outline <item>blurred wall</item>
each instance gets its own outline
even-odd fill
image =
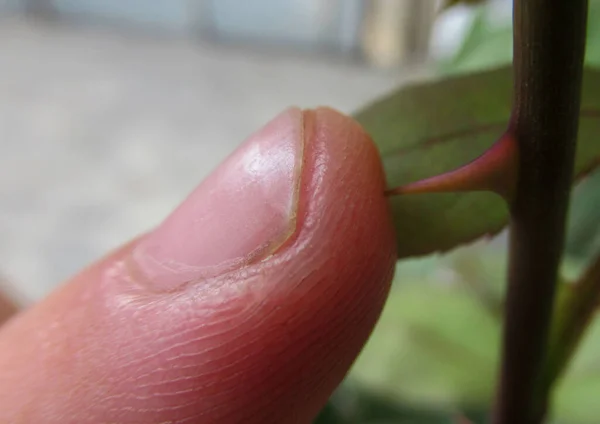
[[[441,0],[83,0],[0,0],[0,11],[27,11],[69,22],[103,23],[158,32],[258,46],[266,45],[284,47],[293,50],[323,51],[354,57],[379,67],[392,67],[426,57],[436,8]]]
[[[106,20],[107,19],[119,21],[134,25],[149,25],[176,32],[186,32],[193,24],[194,18],[189,12],[189,0],[49,0],[55,11],[65,17],[86,17]]]
[[[226,38],[244,38],[248,37],[265,42],[290,43],[302,46],[326,46],[349,52],[358,46],[364,4],[363,0],[262,0],[249,2],[241,0],[212,0],[205,3],[205,11],[209,16],[210,23],[218,34]]]
[[[24,4],[23,0],[0,0],[0,13],[2,12],[6,13],[7,12],[11,12],[23,10]]]

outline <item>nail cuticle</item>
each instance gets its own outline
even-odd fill
[[[142,240],[132,253],[128,271],[139,275],[135,280],[142,280],[162,291],[169,291],[174,287],[183,287],[193,282],[218,276],[265,260],[287,246],[298,231],[299,213],[298,209],[301,199],[303,174],[305,169],[307,134],[305,112],[295,108],[287,110],[250,137],[212,173],[198,187],[159,227]]]

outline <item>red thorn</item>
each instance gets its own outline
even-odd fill
[[[518,158],[516,139],[510,134],[504,134],[494,145],[473,161],[452,171],[400,186],[386,191],[385,195],[452,192],[477,191],[491,191],[497,193],[509,201],[512,197],[517,178]]]

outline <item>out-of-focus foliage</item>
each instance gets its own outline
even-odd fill
[[[373,423],[422,424],[452,423],[460,411],[476,423],[485,423],[485,412],[490,407],[497,369],[501,322],[500,311],[503,297],[506,262],[502,240],[492,242],[482,241],[443,256],[404,261],[399,264],[392,292],[376,329],[345,382],[324,412],[319,424]],[[597,360],[600,356],[600,323],[596,323],[556,393],[552,424],[593,424],[600,413],[600,406],[595,399],[600,386],[600,368]],[[563,264],[565,274],[575,274],[580,266],[580,262],[569,260]]]
[[[572,201],[569,219],[568,235],[567,239],[568,253],[574,256],[588,259],[600,253],[600,172],[595,172],[577,187]],[[598,142],[600,143],[600,133]]]
[[[458,415],[466,416],[474,424],[486,423],[487,396],[492,380],[487,377],[494,373],[495,351],[497,344],[497,308],[503,292],[498,278],[492,278],[481,286],[478,281],[463,281],[461,275],[479,271],[481,264],[472,269],[470,259],[463,263],[466,251],[462,249],[442,258],[432,257],[400,262],[391,296],[373,335],[352,370],[344,385],[339,389],[316,422],[320,424],[459,424]],[[494,264],[492,274],[503,264]],[[462,331],[468,323],[471,332]],[[454,270],[455,266],[461,268],[461,272]],[[484,241],[480,246],[489,246]]]
[[[454,413],[443,409],[429,408],[420,408],[416,406],[396,401],[384,395],[380,395],[351,382],[349,382],[338,389],[314,424],[381,424],[388,423],[392,424],[399,423],[430,424],[455,424]],[[469,418],[474,417],[470,414]]]
[[[465,411],[489,408],[496,378],[501,326],[500,307],[503,299],[506,262],[501,243],[487,243],[483,241],[466,248],[459,249],[443,257],[400,263],[394,288],[374,333],[350,374],[351,381],[376,392],[401,401],[433,408]],[[600,404],[594,401],[600,388],[600,322],[596,322],[568,372],[557,388],[552,412],[554,423],[593,424],[600,415]],[[571,274],[579,268],[580,263],[569,260],[563,264],[565,274]]]
[[[454,56],[440,64],[440,69],[443,74],[454,73],[463,73],[469,71],[478,71],[489,68],[510,64],[512,60],[512,22],[508,20],[497,21],[494,16],[494,9],[489,7],[481,7],[474,10],[475,16],[467,35],[458,51]],[[600,0],[590,0],[588,22],[586,60],[586,65],[594,67],[600,67]]]

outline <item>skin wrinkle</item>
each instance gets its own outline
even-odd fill
[[[273,371],[275,372],[283,369],[284,373],[276,372],[285,379],[286,379],[288,375],[296,375],[295,369],[288,366],[282,366],[287,364],[281,364],[283,365],[274,368]],[[244,419],[247,419],[249,414],[247,412],[258,411],[262,411],[264,406],[259,403],[253,403],[251,408],[246,409],[244,412]],[[271,391],[269,394],[269,402],[277,402],[278,398],[278,391]],[[227,405],[222,403],[219,409],[227,409]],[[288,359],[295,359],[300,356],[301,351],[299,351],[295,358],[291,357]],[[290,360],[292,361],[287,361],[292,364],[296,364],[298,361]],[[260,386],[260,380],[254,383]],[[279,389],[279,393],[281,393],[282,389]]]
[[[228,367],[220,367],[213,370],[209,370],[196,374],[187,375],[185,376],[162,381],[153,384],[143,385],[137,385],[135,388],[144,389],[177,383],[188,381],[195,382],[205,377],[221,373],[228,368],[236,369],[235,365],[239,364],[243,362],[238,360],[235,363]],[[193,392],[205,390],[215,386],[223,380],[215,381],[214,380],[200,386],[196,384],[193,388],[181,390],[175,392],[171,391],[161,392],[154,391],[148,396],[140,396],[139,399],[148,399],[153,398],[158,395],[165,397],[188,392]],[[189,368],[200,368],[195,366]],[[248,359],[247,357],[242,359]]]
[[[170,345],[161,350],[154,351],[149,355],[140,358],[134,362],[128,363],[127,367],[148,361],[149,359],[153,359],[161,356],[170,351],[182,348],[203,341],[210,340],[219,336],[224,336],[232,330],[227,329],[214,334],[204,335],[201,337],[194,338]],[[191,328],[174,335],[168,338],[178,339],[182,335],[197,333],[197,329]],[[220,348],[220,346],[212,346],[211,348],[204,351],[194,352],[204,354]],[[161,345],[166,341],[163,339],[157,342],[157,344]],[[180,356],[185,358],[185,355]]]
[[[219,327],[219,325],[229,321],[235,322],[240,313],[240,311],[236,308],[231,313],[231,315],[227,315],[223,320],[214,321],[202,326],[203,332],[203,336],[200,340],[209,338],[215,336],[223,336],[228,331],[221,331],[214,333],[210,333],[206,334],[206,329],[212,327]],[[199,327],[191,327],[181,333],[174,334],[169,332],[167,336],[162,337],[161,341],[167,342],[197,331]],[[191,309],[193,312],[191,316],[197,319],[198,311],[206,312],[206,317],[214,317],[214,314],[209,313],[204,310],[204,303],[202,303],[203,308],[190,308],[186,302],[185,304],[186,308]],[[162,304],[168,304],[173,302],[173,300],[161,298],[160,303],[156,305],[156,309],[161,310],[164,308]],[[164,351],[160,350],[158,351],[154,351],[150,357],[140,358],[137,362],[142,362],[155,356],[160,356]],[[187,344],[187,342],[183,342],[180,344],[171,344],[165,351],[173,347],[181,346]],[[257,310],[257,306],[253,306],[252,309]],[[218,312],[225,312],[221,308]],[[247,314],[247,312],[242,312],[248,316],[253,316]],[[182,301],[185,302],[186,298]]]
[[[220,346],[216,346],[212,348],[201,352],[197,352],[197,353],[204,354],[208,351],[212,351],[217,350],[222,347]],[[159,354],[156,353],[152,356],[158,356],[161,354],[165,353],[169,349],[165,349],[165,350],[158,353]],[[148,357],[144,357],[146,358],[141,358],[139,362],[147,361]],[[188,343],[183,343],[180,345],[174,347],[180,347],[187,344]],[[266,316],[264,317],[263,317],[262,321],[265,321],[268,317]],[[195,353],[191,355],[194,356],[196,352]],[[240,349],[239,350],[243,349],[243,347]]]
[[[190,359],[194,360],[193,366],[187,366],[163,367],[157,367],[147,373],[136,376],[135,381],[139,381],[146,377],[150,377],[159,372],[178,370],[186,370],[210,364],[215,361],[212,359],[208,359],[201,361],[196,360],[196,358],[202,358],[206,357],[206,353],[215,350],[222,349],[225,345],[221,345],[217,348],[201,351],[193,351],[189,353],[180,353],[172,357],[165,357],[162,361],[166,363],[173,362],[180,362],[184,359]],[[244,349],[228,350],[228,354],[219,356],[219,359],[223,360],[228,358],[231,356],[239,356],[239,353]],[[229,362],[229,366],[233,366],[246,360],[248,358],[242,357],[240,360]],[[157,385],[161,384],[158,381],[157,383],[145,385],[138,385],[137,387],[142,388],[148,386]],[[200,377],[212,374],[210,372],[206,372],[196,376]],[[188,379],[191,377],[188,373],[184,379]],[[220,370],[226,369],[229,367],[221,367]],[[248,343],[250,346],[252,343]]]
[[[158,414],[177,412],[177,411],[194,406],[196,402],[193,400],[184,404],[181,404],[176,407],[167,407],[145,408],[128,407],[116,408],[110,412],[114,412],[117,418],[122,417],[124,418],[132,413],[141,417],[145,414],[151,419]],[[201,411],[203,412],[190,416],[188,413],[187,416],[197,419],[198,418],[205,415],[208,411]],[[173,423],[185,422],[188,419],[167,420],[166,422]],[[145,421],[138,420],[135,422],[143,422]]]
[[[228,365],[224,367],[222,366],[200,374],[194,375],[189,375],[175,379],[170,380],[165,383],[172,383],[179,380],[185,381],[208,376],[214,374],[220,374],[224,369],[235,368],[235,365],[242,363],[248,359],[247,357],[243,357],[233,362],[227,361]],[[237,350],[238,352],[251,345],[255,342],[260,345],[261,339],[256,337],[252,342],[244,344],[246,345]],[[137,385],[138,388],[154,387],[163,384],[163,382],[155,382],[157,383],[146,385]],[[166,357],[165,362],[181,359],[182,356],[187,356],[184,354],[180,354],[175,357],[167,358]],[[203,352],[195,352],[191,354],[187,354],[191,357],[196,356],[204,356]],[[157,369],[156,371],[163,370],[161,371],[168,370],[167,368]],[[195,363],[194,366],[189,368],[200,368]],[[205,387],[209,387],[217,382],[203,386]],[[223,356],[218,359],[225,359],[229,356]],[[207,361],[206,364],[200,364],[203,365],[209,364],[214,361]],[[231,351],[228,352],[231,356]],[[146,376],[149,376],[149,372]]]

